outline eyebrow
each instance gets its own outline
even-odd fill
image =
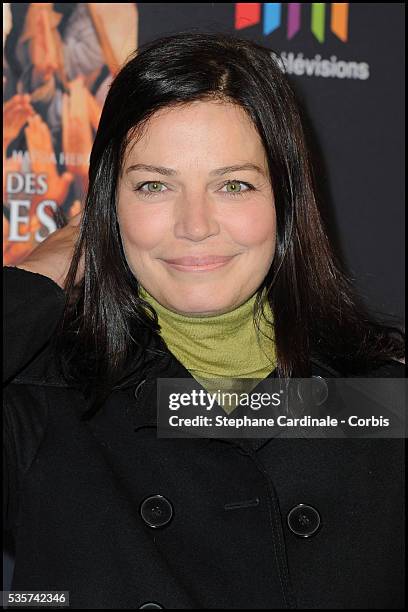
[[[232,172],[246,170],[251,170],[255,171],[265,177],[264,171],[257,165],[252,163],[246,163],[244,164],[227,166],[213,170],[209,173],[212,176],[220,176]],[[129,166],[126,170],[126,174],[132,171],[143,170],[149,172],[153,172],[167,176],[176,176],[180,174],[174,169],[159,166],[149,165],[140,163]]]

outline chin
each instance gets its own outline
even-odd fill
[[[190,316],[208,316],[218,314],[222,311],[225,312],[233,308],[224,303],[214,303],[214,301],[209,302],[208,300],[192,300],[184,299],[179,303],[169,303],[169,307],[176,312]]]

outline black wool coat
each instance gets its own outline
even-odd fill
[[[79,390],[67,385],[53,368],[45,368],[42,358],[63,306],[64,291],[47,277],[11,267],[3,269],[5,298],[4,449],[4,524],[12,533],[17,547],[12,590],[69,591],[71,608],[256,609],[399,609],[404,607],[403,546],[404,440],[396,438],[272,438],[268,439],[158,438],[156,430],[156,388],[155,367],[143,378],[112,392],[103,408],[89,421],[79,420],[87,406]],[[180,362],[169,352],[163,377],[192,377]],[[405,365],[391,362],[369,376],[405,377]],[[340,374],[313,360],[313,374],[327,381]]]

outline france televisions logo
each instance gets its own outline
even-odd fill
[[[310,3],[310,23],[304,23],[305,19],[305,3],[287,3],[286,26],[286,37],[290,40],[302,29],[309,28],[318,42],[324,43],[326,36],[326,12],[330,6],[329,26],[332,33],[343,42],[348,41],[349,3]],[[235,29],[240,30],[258,24],[262,21],[263,35],[268,35],[282,26],[282,3],[235,3]]]

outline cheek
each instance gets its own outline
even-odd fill
[[[230,234],[234,241],[250,248],[251,247],[261,246],[275,243],[276,223],[275,209],[273,203],[269,203],[264,206],[252,206],[245,210],[244,209],[238,214],[232,216],[228,219],[227,224]]]
[[[269,201],[264,203],[252,202],[247,206],[230,209],[227,214],[218,217],[220,232],[233,241],[248,248],[275,244],[276,222],[274,203]],[[118,208],[118,216],[122,239],[128,247],[142,251],[149,251],[171,238],[174,221],[171,214],[171,209],[153,205],[149,208],[142,206],[129,207],[125,206]]]
[[[131,210],[120,211],[120,207],[118,212],[120,229],[122,238],[128,246],[142,250],[150,250],[163,241],[166,234],[166,228],[171,227],[170,220],[167,215],[157,209],[148,211],[135,207]]]

